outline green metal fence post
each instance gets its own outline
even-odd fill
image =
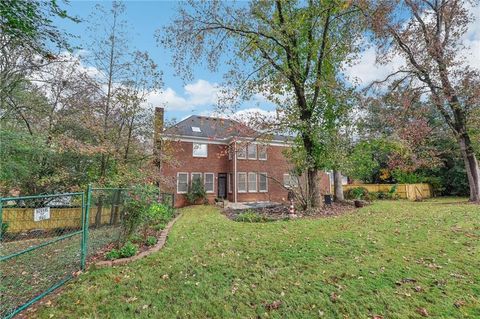
[[[2,240],[4,228],[3,227],[3,202],[1,198],[0,201],[0,241]]]
[[[85,238],[85,208],[86,210],[85,201],[85,195],[86,194],[82,193],[81,198],[81,225],[82,229],[81,246],[81,269],[83,270],[85,269],[86,259],[85,247],[86,243]]]
[[[90,224],[89,220],[91,201],[92,187],[90,183],[87,188],[86,201],[86,205],[84,200],[84,196],[82,196],[82,206],[84,206],[83,223],[82,228],[83,232],[82,237],[82,260],[81,262],[82,270],[85,270],[86,266],[86,259],[88,251],[88,232],[89,224]]]

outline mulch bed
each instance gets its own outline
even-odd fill
[[[237,216],[248,211],[249,212],[255,212],[262,216],[266,221],[270,221],[290,219],[290,208],[286,205],[276,205],[276,206],[260,208],[238,209],[225,208],[224,213],[230,220],[236,220]],[[349,213],[355,210],[354,204],[349,202],[343,202],[341,203],[334,203],[331,205],[325,205],[314,210],[302,211],[296,211],[297,218],[318,218],[343,215],[344,213]]]

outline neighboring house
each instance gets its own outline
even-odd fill
[[[170,159],[161,165],[161,173],[164,178],[171,181],[170,185],[163,185],[163,191],[168,191],[175,194],[175,206],[180,207],[186,204],[185,194],[188,190],[190,183],[197,178],[202,180],[210,202],[217,198],[222,198],[232,202],[241,202],[264,201],[283,202],[287,201],[288,188],[295,185],[298,181],[290,173],[291,167],[284,155],[284,150],[290,146],[289,138],[279,135],[265,136],[234,120],[193,115],[164,130],[158,126],[163,126],[163,109],[157,108],[156,112],[157,118],[157,131],[161,131],[162,149],[167,152]],[[322,174],[320,178],[322,194],[329,189],[328,175]]]

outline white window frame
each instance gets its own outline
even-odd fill
[[[293,188],[298,187],[298,177],[295,176],[297,179],[297,181],[296,185],[286,184],[285,176],[288,176],[288,180],[289,182],[293,181],[293,178],[294,176],[290,174],[288,173],[284,173],[283,176],[283,183],[284,187],[289,189]]]
[[[177,186],[176,188],[177,194],[186,194],[188,192],[189,178],[189,173],[187,172],[178,172],[177,175]],[[182,174],[187,176],[186,186],[187,184],[187,190],[185,191],[179,191],[179,187],[180,181],[179,176]]]
[[[247,178],[248,192],[253,193],[257,192],[258,190],[258,182],[257,175],[259,175],[255,172],[248,172]],[[254,189],[250,187],[250,176],[254,176],[253,175],[255,176],[254,182],[255,180],[255,185]]]
[[[267,146],[265,145],[258,145],[258,153],[257,151],[258,156],[258,160],[266,161],[268,159],[267,150]],[[259,151],[262,149],[264,149],[265,153],[264,151],[265,157],[263,158],[264,157],[260,157],[261,152]]]
[[[251,143],[247,145],[247,158],[250,160],[256,160],[257,158],[258,153],[257,144]],[[250,148],[253,147],[254,147],[255,152],[254,156],[250,157]]]
[[[192,155],[193,157],[206,158],[208,157],[208,144],[206,143],[200,143],[192,142]],[[206,151],[205,155],[195,155],[195,151],[196,149],[195,145],[205,145],[206,147]]]
[[[200,175],[200,181],[202,181],[203,175],[201,172],[191,172],[190,175],[190,182],[193,183],[194,179],[194,175]]]
[[[205,173],[204,174],[204,186],[206,193],[214,193],[215,191],[215,173],[209,172]],[[208,175],[212,175],[212,190],[207,190],[206,185],[207,178],[205,177]]]
[[[236,178],[237,186],[237,192],[240,193],[246,193],[248,188],[248,179],[247,175],[249,175],[245,172],[237,172],[237,180]],[[240,175],[243,175],[244,177],[244,182],[245,180],[244,186],[245,184],[245,188],[244,190],[240,189]]]
[[[231,160],[232,160],[232,149],[229,147],[227,148],[228,152],[228,159]]]
[[[240,144],[238,149],[237,152],[236,157],[237,155],[237,159],[246,159],[247,157],[247,149],[246,145],[244,145]],[[240,151],[243,150],[245,151],[244,156],[240,156],[241,152],[240,154]]]
[[[268,177],[267,172],[260,172],[258,175],[258,188],[259,192],[266,193],[268,192]],[[260,178],[263,174],[265,177],[265,188],[263,191],[261,188]]]
[[[233,191],[233,173],[228,173],[227,177],[228,181],[227,180],[228,186],[228,193],[232,193]]]

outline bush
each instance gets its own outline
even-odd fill
[[[350,189],[347,191],[345,195],[346,199],[355,200],[369,200],[371,199],[369,195],[369,193],[367,189],[363,187],[357,187]]]
[[[127,241],[123,247],[117,250],[118,249],[112,249],[111,251],[107,252],[105,256],[107,260],[112,260],[122,258],[126,258],[134,256],[138,251],[138,246],[134,244],[130,241]]]
[[[159,223],[155,225],[152,228],[157,231],[161,231],[161,230],[165,229],[166,225],[165,223]]]
[[[105,256],[107,260],[111,260],[118,259],[120,258],[120,254],[118,250],[116,249],[112,249],[111,251],[107,252]]]
[[[133,256],[137,253],[138,249],[138,246],[134,244],[130,241],[127,241],[123,247],[119,249],[119,254],[121,258],[125,258]]]
[[[148,246],[154,246],[157,242],[157,238],[153,236],[148,236],[145,242],[145,244]]]
[[[0,230],[0,238],[1,238],[6,234],[9,227],[9,223],[7,222],[2,222]]]
[[[153,203],[146,212],[145,217],[145,218],[147,222],[152,222],[156,223],[161,222],[167,222],[171,220],[173,218],[174,214],[174,209],[170,206],[158,203]]]
[[[205,191],[203,183],[201,179],[194,179],[191,184],[190,184],[187,192],[185,195],[186,199],[189,204],[196,204],[199,200],[203,200],[204,204],[207,199],[206,191]]]
[[[260,222],[264,222],[265,220],[263,217],[256,212],[254,211],[248,210],[248,211],[241,213],[240,214],[236,216],[235,221],[242,222],[247,222],[251,223]]]

